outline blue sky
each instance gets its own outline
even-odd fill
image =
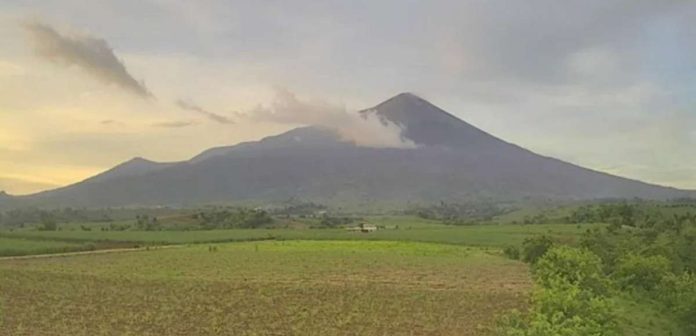
[[[683,0],[653,1],[640,0],[578,1],[533,0],[521,2],[495,0],[439,1],[53,1],[8,1],[0,2],[0,181],[0,189],[21,194],[75,182],[137,155],[161,161],[184,160],[209,147],[256,139],[300,125],[303,119],[236,118],[273,103],[278,91],[289,91],[316,106],[337,106],[349,112],[371,106],[400,92],[414,92],[467,121],[499,137],[540,153],[599,170],[670,186],[696,189],[696,2]],[[43,26],[57,34],[57,41],[34,28]],[[142,86],[152,97],[142,95],[135,86]],[[109,49],[114,57],[99,57]]]

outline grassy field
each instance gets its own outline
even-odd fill
[[[173,249],[28,260],[0,260],[0,290],[4,335],[180,335],[203,334],[252,335],[484,335],[498,314],[513,307],[524,308],[531,283],[526,265],[497,256],[480,249],[450,245],[404,242],[334,241],[268,241],[216,245],[217,251],[210,251],[209,245],[197,245]]]
[[[126,242],[146,244],[178,244],[224,242],[273,239],[280,240],[389,240],[441,243],[472,246],[501,247],[520,244],[525,238],[540,234],[548,234],[566,242],[573,242],[580,235],[593,225],[586,224],[581,226],[561,224],[513,225],[437,226],[417,226],[410,228],[401,224],[398,229],[388,229],[366,234],[362,233],[350,232],[344,229],[245,229],[198,231],[27,231],[0,232],[0,237],[30,239],[47,241],[82,242]],[[0,246],[0,252],[4,247]]]
[[[51,240],[47,241],[39,240],[33,240],[18,238],[6,238],[0,237],[0,256],[12,256],[38,254],[57,253],[64,252],[79,251],[91,249],[93,245],[86,243],[74,243],[62,241]]]

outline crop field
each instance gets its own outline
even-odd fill
[[[199,334],[262,335],[486,335],[497,314],[512,308],[524,308],[531,283],[526,265],[474,248],[449,245],[406,242],[328,241],[267,241],[193,246],[158,250],[26,260],[0,260],[0,297],[4,335],[182,335]]]
[[[84,243],[73,243],[62,241],[58,241],[52,240],[48,241],[38,240],[33,240],[18,238],[6,238],[0,237],[0,256],[11,256],[37,254],[54,253],[75,251],[91,249],[91,245]]]
[[[540,234],[547,234],[565,242],[574,242],[585,230],[602,224],[585,224],[581,225],[557,224],[516,225],[506,224],[504,225],[442,226],[422,226],[411,228],[402,226],[397,229],[387,229],[365,234],[365,233],[348,232],[344,229],[240,229],[197,231],[83,231],[79,230],[69,231],[28,231],[0,232],[0,237],[13,238],[21,238],[46,241],[81,242],[127,242],[145,244],[183,244],[258,240],[389,240],[439,243],[499,248],[504,246],[520,244],[525,238]]]

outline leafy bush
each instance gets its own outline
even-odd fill
[[[590,291],[585,290],[578,286],[555,279],[551,287],[538,290],[534,293],[532,300],[532,311],[526,316],[518,312],[514,312],[504,317],[498,329],[498,335],[505,336],[561,336],[600,335],[609,336],[618,335],[617,326],[612,304],[603,296],[596,295]]]
[[[662,256],[641,256],[633,254],[629,254],[620,260],[618,264],[614,275],[619,285],[625,289],[638,289],[650,291],[658,287],[662,283],[662,279],[670,273],[670,261],[666,258]]]
[[[612,305],[605,295],[608,291],[606,282],[603,278],[600,258],[588,250],[562,246],[549,248],[537,261],[533,268],[536,281],[540,287],[532,296],[532,309],[526,317],[517,312],[505,317],[498,331],[499,336],[539,336],[618,335],[618,329]],[[536,244],[527,244],[531,246],[545,246],[546,239],[538,239]]]
[[[550,237],[543,235],[535,237],[528,238],[523,241],[522,248],[522,252],[521,256],[523,261],[533,264],[540,258],[553,246],[553,242]]]
[[[511,259],[516,260],[520,259],[520,249],[516,246],[506,246],[503,251],[504,255]]]
[[[596,294],[577,285],[564,282],[559,279],[551,280],[557,282],[550,287],[535,294],[535,303],[537,307],[530,323],[530,335],[611,335],[618,334],[616,330],[617,325],[612,306],[606,297]]]
[[[680,275],[669,274],[663,278],[657,298],[662,302],[678,317],[687,330],[689,335],[696,335],[696,320],[693,319],[696,315],[696,275],[686,272]]]
[[[548,237],[539,237],[525,240],[521,252],[522,259],[531,263],[537,284],[544,288],[534,296],[532,312],[523,318],[509,318],[504,335],[608,335],[595,327],[605,325],[608,321],[598,321],[593,311],[602,311],[610,286],[624,290],[636,299],[648,298],[663,304],[665,309],[679,317],[681,326],[688,329],[687,334],[696,335],[696,257],[696,215],[689,213],[665,214],[640,204],[623,203],[581,207],[568,218],[569,222],[602,222],[611,224],[603,229],[595,228],[587,230],[580,243],[581,250],[568,247],[556,247]],[[565,302],[563,297],[578,302]],[[559,311],[561,315],[554,315],[554,309]],[[611,275],[607,280],[603,275]]]
[[[551,288],[561,283],[578,286],[584,290],[588,290],[595,294],[603,295],[607,293],[608,289],[608,284],[602,271],[600,258],[588,250],[565,246],[552,247],[533,267],[534,276],[538,284],[546,288]]]

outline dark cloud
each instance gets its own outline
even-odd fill
[[[153,97],[143,83],[137,81],[127,70],[125,66],[116,56],[106,40],[85,35],[69,35],[60,33],[52,27],[44,23],[34,21],[24,24],[24,28],[29,32],[34,42],[35,51],[38,56],[56,63],[68,66],[75,66],[81,68],[96,79],[105,83],[114,84],[133,94],[145,98]]]
[[[195,112],[200,114],[215,122],[223,124],[234,124],[234,122],[229,118],[225,116],[208,111],[196,105],[196,104],[179,99],[176,101],[176,105],[182,109],[189,111]]]
[[[196,123],[193,121],[170,121],[168,122],[159,122],[151,124],[153,127],[168,128],[181,128],[195,125]]]

